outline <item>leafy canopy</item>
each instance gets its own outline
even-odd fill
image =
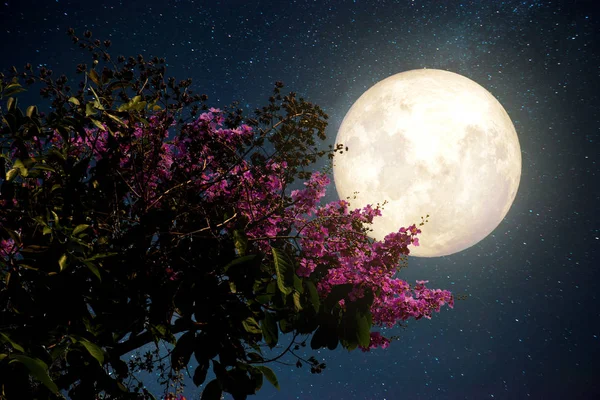
[[[206,106],[207,97],[193,93],[190,81],[166,77],[165,60],[109,56],[110,41],[92,40],[90,31],[80,38],[70,29],[71,39],[92,53],[92,64],[76,66],[84,79],[74,91],[65,76],[56,78],[46,67],[34,72],[30,64],[0,77],[1,117],[0,148],[0,398],[60,398],[65,394],[74,399],[153,398],[136,376],[136,371],[157,371],[167,399],[174,384],[180,393],[183,373],[190,374],[195,385],[204,385],[203,399],[219,399],[224,391],[241,400],[261,389],[264,379],[279,389],[278,379],[268,365],[285,357],[294,359],[298,369],[307,363],[314,374],[326,367],[313,357],[305,358],[300,349],[309,343],[311,348],[345,349],[387,347],[390,341],[372,328],[393,325],[408,319],[426,317],[454,300],[448,291],[426,289],[424,280],[412,286],[395,276],[420,231],[415,225],[398,230],[379,242],[368,238],[369,224],[382,213],[379,206],[352,210],[347,199],[320,205],[330,180],[324,172],[311,172],[316,161],[343,151],[342,144],[322,151],[317,141],[324,140],[327,116],[320,108],[291,93],[284,95],[278,82],[266,106],[247,117],[235,105],[222,110]],[[27,86],[42,83],[41,96],[51,101],[52,111],[47,116],[31,105],[23,113],[16,98]],[[154,342],[157,348],[125,361],[123,356]],[[160,343],[169,343],[167,358],[158,351]],[[262,350],[266,347],[279,351],[269,359]],[[211,368],[215,379],[205,382]]]

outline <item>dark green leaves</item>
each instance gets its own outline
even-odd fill
[[[16,83],[12,83],[3,88],[1,92],[1,97],[5,97],[12,96],[19,93],[26,91],[20,84]]]
[[[276,319],[274,315],[269,312],[265,312],[265,316],[261,323],[261,328],[264,340],[269,347],[272,348],[277,345],[278,341],[278,329]]]
[[[367,345],[371,321],[368,308],[347,302],[350,286],[335,287],[329,299],[321,299],[316,288],[321,271],[308,278],[296,275],[298,250],[289,234],[302,230],[292,222],[282,222],[280,237],[272,240],[272,257],[264,258],[263,242],[250,237],[251,230],[266,221],[261,208],[266,205],[278,218],[292,206],[286,192],[295,179],[309,176],[316,136],[324,134],[326,115],[318,108],[291,94],[284,99],[278,94],[253,122],[241,114],[225,116],[224,126],[235,128],[245,121],[254,128],[252,136],[239,142],[237,134],[226,138],[184,123],[188,117],[209,109],[202,103],[188,114],[184,107],[197,101],[186,88],[192,83],[168,78],[158,60],[146,64],[141,58],[118,61],[121,70],[110,71],[108,53],[106,61],[106,68],[95,59],[93,68],[77,66],[86,81],[77,95],[65,89],[66,78],[46,79],[51,73],[42,68],[44,81],[51,84],[43,93],[52,98],[54,111],[42,118],[36,106],[28,106],[25,113],[18,109],[16,99],[9,98],[1,114],[3,136],[14,150],[0,156],[0,170],[4,175],[0,196],[9,206],[0,210],[4,226],[21,253],[11,258],[0,283],[6,283],[9,300],[5,325],[13,328],[0,334],[0,387],[26,387],[23,398],[45,398],[55,376],[66,394],[73,390],[73,398],[92,398],[100,392],[117,399],[129,391],[127,375],[134,370],[154,371],[161,355],[149,351],[134,360],[120,361],[121,357],[145,343],[166,341],[174,346],[165,367],[180,371],[188,366],[193,352],[198,363],[192,375],[194,384],[204,386],[203,400],[219,399],[223,392],[243,400],[260,389],[265,378],[278,389],[277,377],[266,365],[270,355],[261,355],[265,345],[273,349],[279,344],[280,330],[295,338],[313,335],[314,348]],[[278,174],[283,189],[261,194],[244,193],[246,170],[259,182],[273,172],[268,163],[288,163]],[[0,93],[6,97],[22,90],[18,84],[0,78]],[[15,384],[5,371],[19,375],[23,384]],[[211,360],[216,380],[206,381]],[[111,377],[103,373],[105,366],[114,368]],[[346,309],[339,306],[340,299],[346,299]],[[326,272],[328,259],[319,262]],[[170,155],[173,163],[162,164]]]
[[[374,296],[371,290],[365,290],[364,296],[353,301],[346,300],[346,311],[341,322],[341,333],[340,338],[347,349],[351,350],[359,346],[368,347],[370,343],[370,331],[372,324],[372,315],[370,311]]]
[[[76,343],[78,343],[85,348],[90,355],[97,360],[100,366],[102,366],[104,362],[104,351],[97,345],[86,339],[82,337],[76,336],[71,336],[71,339]]]
[[[16,159],[13,164],[12,168],[6,173],[6,178],[9,182],[13,180],[18,176],[27,177],[29,174],[29,170],[34,164],[33,158],[22,159]]]
[[[195,338],[195,331],[188,331],[181,336],[177,342],[171,354],[171,365],[175,370],[179,370],[186,367],[188,364],[192,354],[194,352]]]
[[[260,265],[262,258],[258,255],[252,254],[236,258],[223,268],[229,277],[230,290],[234,293],[239,292],[248,293],[252,292],[254,284],[261,276]]]
[[[339,341],[337,321],[331,318],[323,318],[321,324],[318,328],[313,335],[312,339],[310,344],[312,349],[318,349],[323,347],[327,347],[328,349],[333,350],[337,347]]]
[[[10,337],[5,334],[1,332],[0,333],[0,341],[5,342],[9,344],[13,347],[13,349],[18,351],[20,352],[24,352],[24,351],[23,347],[13,341]]]
[[[240,256],[245,256],[248,245],[248,241],[245,232],[240,230],[236,230],[233,232],[234,246],[235,244],[236,253]]]
[[[62,254],[59,258],[58,262],[59,266],[59,269],[61,272],[66,269],[67,263],[67,254]]]
[[[222,391],[221,385],[217,379],[214,379],[207,384],[202,394],[201,399],[202,400],[219,400],[221,399]]]
[[[276,272],[277,280],[277,285],[279,289],[283,294],[287,295],[292,292],[294,272],[294,266],[293,262],[289,256],[283,251],[272,247],[272,251],[274,259],[274,264]]]
[[[372,316],[370,309],[373,302],[373,293],[369,290],[364,290],[364,296],[353,301],[349,299],[348,295],[352,289],[352,285],[336,285],[329,294],[325,302],[325,307],[320,316],[320,324],[313,336],[311,340],[311,348],[316,349],[326,347],[330,349],[335,349],[339,341],[347,350],[352,350],[359,346],[368,347],[370,343],[370,331],[372,324]],[[342,309],[339,305],[340,300],[344,300],[344,308]]]
[[[10,362],[19,362],[23,364],[28,370],[31,376],[45,385],[52,393],[57,394],[58,392],[58,387],[52,380],[48,374],[48,366],[41,360],[36,358],[32,358],[24,355],[13,355]]]
[[[138,111],[142,111],[145,107],[147,103],[146,101],[143,101],[141,96],[135,96],[127,103],[121,105],[120,107],[116,110],[120,112],[123,111],[130,111],[134,110],[140,112]]]
[[[205,381],[206,377],[209,367],[209,361],[207,360],[203,360],[196,368],[194,372],[193,379],[193,381],[196,386],[200,386]]]
[[[269,368],[265,366],[257,366],[256,368],[260,370],[263,374],[266,379],[277,389],[279,390],[280,388],[277,377],[276,376],[274,372]]]
[[[318,294],[317,289],[313,282],[309,280],[305,280],[304,283],[308,291],[311,304],[315,312],[318,312],[320,307],[320,299]]]
[[[248,333],[257,334],[261,334],[262,332],[261,328],[255,319],[251,317],[247,317],[242,323],[242,324],[244,328]]]
[[[73,229],[72,235],[75,236],[79,235],[81,233],[86,230],[89,226],[90,225],[84,224],[80,224]]]

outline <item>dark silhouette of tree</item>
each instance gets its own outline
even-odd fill
[[[0,146],[0,398],[60,398],[65,391],[73,399],[154,398],[135,377],[138,371],[158,371],[167,396],[169,384],[180,382],[182,372],[189,373],[196,385],[205,385],[202,399],[219,399],[224,391],[241,400],[259,390],[265,378],[278,388],[277,377],[267,365],[285,356],[293,358],[298,368],[307,363],[312,373],[320,373],[326,365],[297,353],[308,342],[315,349],[386,347],[390,341],[371,329],[376,325],[388,325],[412,317],[427,317],[453,299],[447,291],[429,291],[421,281],[412,287],[394,276],[419,231],[414,225],[378,242],[368,239],[368,226],[380,209],[349,210],[346,200],[319,206],[328,179],[310,168],[320,157],[333,157],[343,146],[320,150],[316,140],[324,139],[327,116],[320,108],[291,93],[283,96],[278,82],[266,106],[247,117],[234,105],[222,111],[206,106],[207,97],[193,93],[190,81],[167,77],[163,59],[145,60],[142,56],[112,59],[107,50],[111,42],[94,40],[90,31],[80,38],[69,29],[71,39],[93,55],[91,66],[80,64],[76,70],[84,79],[76,90],[68,86],[68,79],[42,67],[35,73],[31,65],[1,76],[0,97],[3,101]],[[24,89],[41,81],[40,95],[50,100],[53,109],[46,117],[33,105],[21,111],[15,96]],[[157,349],[124,362],[122,356],[154,342]],[[281,333],[289,336],[278,355],[268,359],[261,349],[279,347]],[[171,344],[166,358],[158,351],[159,341]],[[291,190],[296,180],[306,181],[302,189]],[[210,367],[217,378],[205,384]],[[194,357],[195,370],[187,370]]]

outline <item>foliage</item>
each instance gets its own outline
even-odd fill
[[[92,52],[93,66],[77,65],[77,71],[85,77],[75,93],[64,76],[54,79],[50,70],[42,68],[35,74],[29,64],[21,74],[14,68],[0,83],[2,110],[0,173],[0,398],[60,398],[65,392],[72,398],[154,398],[135,377],[138,370],[159,371],[166,396],[170,385],[177,385],[184,370],[196,385],[205,385],[202,399],[219,399],[224,391],[241,400],[261,389],[264,379],[279,389],[277,378],[267,365],[286,356],[295,358],[297,368],[307,363],[316,374],[326,365],[297,353],[309,341],[313,349],[388,347],[389,341],[371,328],[392,325],[409,318],[428,317],[454,298],[446,291],[426,289],[422,280],[412,287],[395,276],[420,231],[414,225],[391,234],[381,243],[367,237],[369,223],[381,213],[379,207],[351,210],[345,199],[320,206],[329,178],[310,168],[320,157],[332,157],[342,146],[320,151],[316,139],[325,139],[326,115],[320,108],[291,93],[283,96],[278,82],[267,105],[248,118],[234,107],[222,111],[205,105],[207,98],[190,91],[191,80],[166,79],[164,60],[120,57],[114,63],[107,50],[111,42],[92,41],[90,31],[81,40],[70,30],[72,40]],[[52,102],[52,112],[46,116],[30,105],[23,114],[14,96],[25,89],[20,82],[44,84],[40,94]],[[170,343],[167,359],[152,350],[125,363],[122,356],[152,343]],[[281,349],[280,354],[267,360],[263,348]],[[205,382],[211,367],[215,378]],[[293,184],[306,179],[303,187]]]

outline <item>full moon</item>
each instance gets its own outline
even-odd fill
[[[511,119],[500,103],[484,88],[466,77],[443,70],[422,69],[399,73],[379,82],[364,93],[353,105],[342,122],[336,141],[349,149],[334,158],[333,170],[335,185],[340,199],[349,199],[352,208],[386,202],[381,216],[374,220],[370,236],[381,241],[387,234],[414,223],[419,224],[422,217],[429,215],[419,237],[420,246],[411,248],[411,256],[434,257],[453,254],[473,246],[491,233],[507,214],[517,193],[521,172],[521,157],[519,141]]]

